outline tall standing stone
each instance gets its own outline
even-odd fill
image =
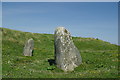
[[[31,37],[31,39],[29,39],[26,43],[24,47],[24,51],[23,52],[24,56],[32,56],[32,54],[34,46],[34,41]]]
[[[74,44],[71,36],[69,31],[67,30],[63,27],[59,27],[55,30],[54,39],[55,53],[55,60],[57,67],[65,71],[73,71],[75,67],[76,67],[82,63],[82,58],[81,58],[79,50],[78,50]]]

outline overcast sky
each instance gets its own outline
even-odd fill
[[[3,27],[12,29],[17,30],[25,31],[25,32],[44,33],[48,33],[53,34],[56,27],[61,26],[63,26],[71,32],[72,36],[84,37],[88,37],[97,38],[116,44],[118,44],[118,3],[116,2],[4,2],[2,3],[3,21]]]

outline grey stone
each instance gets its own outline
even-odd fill
[[[63,27],[60,27],[56,28],[54,35],[54,39],[55,53],[55,60],[56,66],[64,71],[73,71],[75,67],[79,66],[82,62],[82,59],[79,51],[74,44],[71,36],[70,32]]]
[[[31,37],[31,39],[29,39],[26,43],[24,47],[24,51],[23,52],[24,56],[32,56],[32,54],[34,46],[34,41]]]

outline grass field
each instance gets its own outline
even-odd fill
[[[52,34],[45,34],[33,33],[17,31],[4,28],[0,28],[2,32],[2,77],[5,78],[118,78],[118,46],[98,39],[90,38],[73,37],[73,40],[76,46],[79,50],[83,60],[81,65],[79,67],[75,68],[75,70],[71,72],[65,72],[61,70],[54,65],[50,66],[48,60],[50,59],[54,59],[54,35]],[[34,40],[34,49],[33,56],[29,57],[23,56],[23,50],[25,42],[32,37]]]

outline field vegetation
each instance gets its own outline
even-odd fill
[[[71,72],[65,72],[61,70],[54,65],[50,65],[48,60],[53,59],[54,59],[54,35],[52,34],[46,34],[34,33],[18,31],[5,28],[0,28],[0,29],[2,32],[2,77],[5,78],[118,78],[118,45],[112,44],[108,42],[101,40],[97,38],[91,38],[73,37],[73,39],[74,43],[79,50],[82,57],[82,63],[79,67],[75,68],[75,70]],[[33,56],[29,57],[23,56],[23,50],[25,42],[32,37],[34,41],[34,49]]]

